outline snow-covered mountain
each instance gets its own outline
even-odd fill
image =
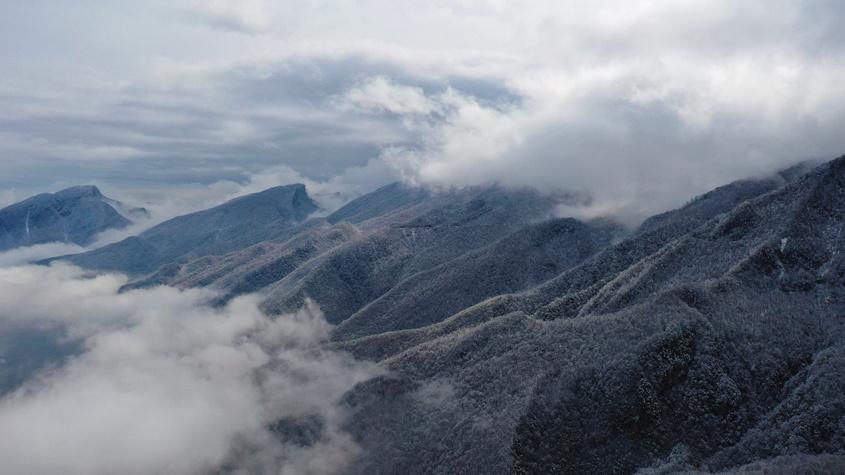
[[[328,217],[308,218],[316,208],[302,185],[279,187],[172,220],[122,242],[63,259],[94,270],[119,270],[135,276],[127,290],[162,285],[216,288],[220,304],[242,294],[259,292],[265,311],[276,316],[297,309],[309,298],[317,301],[334,327],[326,347],[378,363],[386,372],[357,385],[343,396],[344,430],[361,449],[347,473],[564,473],[568,474],[761,473],[834,473],[845,464],[845,161],[844,157],[815,167],[802,165],[766,178],[734,182],[708,192],[680,208],[652,217],[632,231],[607,220],[582,221],[554,216],[557,199],[536,192],[491,186],[437,193],[397,183],[354,200]],[[314,421],[301,445],[319,444],[321,425]],[[286,422],[285,435],[300,430]]]
[[[224,253],[270,239],[276,239],[291,234],[297,226],[319,208],[306,193],[304,185],[296,184],[276,187],[260,192],[240,197],[213,208],[170,219],[135,236],[85,253],[58,258],[71,263],[95,270],[119,271],[134,275],[148,273],[176,260]]]
[[[130,208],[117,201],[105,197],[96,186],[77,186],[54,193],[44,193],[9,206],[0,210],[0,251],[22,246],[28,246],[53,242],[71,243],[83,246],[89,244],[97,234],[106,230],[123,228],[129,225],[133,215],[138,216],[146,211],[138,208]]]
[[[504,473],[736,473],[839,473],[845,439],[842,359],[845,349],[842,317],[845,294],[843,219],[845,208],[845,156],[798,178],[736,183],[717,190],[660,219],[647,222],[637,232],[538,287],[518,293],[493,297],[432,326],[345,341],[338,346],[382,362],[392,373],[359,386],[346,397],[352,411],[349,429],[365,448],[354,473],[382,473],[400,468],[414,474],[430,471]]]

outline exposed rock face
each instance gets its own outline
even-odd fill
[[[89,244],[98,233],[111,229],[124,228],[131,222],[110,204],[115,202],[103,196],[95,186],[79,186],[52,193],[47,193],[38,195],[0,210],[0,251],[17,247],[54,242],[72,243],[83,246]]]

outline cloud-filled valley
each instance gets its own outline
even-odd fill
[[[118,293],[126,278],[116,275],[92,276],[77,268],[58,264],[52,267],[3,267],[0,271],[0,324],[6,332],[22,328],[57,331],[57,338],[80,342],[80,350],[60,363],[43,367],[20,387],[7,389],[0,403],[0,436],[4,469],[12,473],[195,473],[224,467],[228,470],[265,470],[296,474],[336,472],[356,454],[357,446],[340,428],[344,415],[338,398],[358,382],[379,374],[374,365],[357,362],[346,355],[319,348],[329,331],[318,307],[311,304],[294,314],[270,321],[257,307],[257,297],[242,297],[219,309],[210,306],[211,292],[203,290],[181,291],[166,287]],[[317,424],[310,441],[287,441],[270,433],[281,421],[297,430],[297,424]]]

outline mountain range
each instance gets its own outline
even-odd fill
[[[163,265],[177,260],[222,253],[270,239],[278,238],[292,233],[294,226],[319,208],[308,196],[302,184],[272,188],[255,194],[234,199],[216,207],[167,220],[137,235],[91,251],[61,259],[86,268],[103,271],[118,271],[136,275],[153,271]]]
[[[728,183],[631,229],[608,219],[580,220],[556,215],[568,197],[494,186],[437,192],[398,183],[382,187],[322,217],[302,184],[280,186],[168,221],[116,244],[43,262],[65,261],[96,271],[120,271],[133,277],[125,289],[162,285],[215,288],[220,304],[245,293],[260,293],[264,311],[279,316],[314,299],[334,326],[328,346],[380,364],[387,372],[355,386],[341,401],[348,414],[344,428],[362,449],[348,473],[559,473],[563,474],[844,473],[845,464],[845,156],[822,164],[801,164],[771,176]],[[2,249],[52,240],[86,243],[99,231],[129,224],[94,188],[77,188],[40,196],[0,210]]]

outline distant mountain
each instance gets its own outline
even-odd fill
[[[333,226],[327,223],[318,221],[308,228],[288,239],[270,240],[219,256],[210,255],[183,262],[175,262],[163,266],[156,272],[149,276],[127,285],[126,288],[141,288],[165,284],[181,288],[198,287],[212,287],[222,292],[218,302],[224,302],[235,296],[258,291],[278,281],[307,261],[356,237],[360,236],[360,232],[352,225],[344,223]]]
[[[130,206],[118,201],[106,197],[105,201],[132,222],[151,218],[151,214],[146,208]]]
[[[327,220],[332,223],[337,223],[343,221],[355,224],[369,223],[374,228],[392,220],[402,221],[407,214],[413,215],[419,213],[418,209],[427,205],[431,205],[430,201],[435,195],[425,188],[413,187],[398,182],[387,185],[353,200],[328,216]]]
[[[330,323],[340,323],[390,291],[406,279],[491,244],[525,226],[551,217],[556,201],[550,197],[526,190],[513,190],[497,187],[483,187],[421,196],[416,189],[391,185],[355,201],[327,218],[330,222],[340,215],[345,222],[348,208],[358,208],[360,201],[394,204],[374,216],[370,215],[356,224],[365,234],[306,263],[265,290],[267,297],[263,308],[272,313],[281,313],[300,307],[306,297],[317,300]],[[381,199],[384,194],[390,196],[389,200]]]
[[[153,272],[161,266],[176,261],[223,253],[236,249],[241,249],[266,240],[283,238],[292,234],[293,230],[319,208],[308,196],[304,184],[295,184],[272,188],[261,192],[237,198],[213,208],[174,218],[158,225],[140,234],[86,253],[57,258],[89,269],[116,271],[137,275]]]
[[[551,216],[556,200],[533,192],[492,187],[467,189],[459,192],[437,193],[394,183],[359,198],[327,217],[324,222],[287,240],[267,242],[219,256],[207,256],[163,266],[158,272],[129,286],[133,287],[166,284],[182,287],[211,286],[224,291],[224,297],[261,290],[268,296],[264,305],[270,312],[279,313],[299,307],[307,296],[320,302],[330,321],[342,322],[335,335],[344,338],[432,324],[488,297],[537,285],[608,246],[613,240],[627,233],[620,226],[607,222],[582,223],[572,219],[543,220]]]
[[[40,194],[0,210],[0,251],[17,247],[54,242],[72,243],[83,246],[89,244],[98,233],[111,229],[119,229],[129,225],[131,221],[122,215],[115,206],[124,206],[118,202],[105,197],[96,186],[77,186],[54,193]]]
[[[295,309],[308,297],[318,300],[330,321],[339,322],[386,294],[384,303],[403,295],[401,281],[488,246],[514,232],[551,216],[556,200],[525,190],[509,190],[497,187],[474,188],[457,192],[436,193],[400,184],[392,184],[354,200],[323,220],[313,220],[309,227],[288,240],[275,240],[218,256],[207,256],[165,266],[154,274],[130,285],[134,287],[166,283],[182,287],[212,286],[222,290],[226,296],[261,290],[268,296],[264,307],[275,314]],[[462,299],[448,302],[440,311],[418,321],[386,319],[382,331],[393,325],[419,325],[449,316],[452,309],[471,304],[496,292],[519,290],[556,274],[572,260],[582,258],[609,243],[612,225],[587,226],[570,220],[526,231],[524,236],[516,236],[489,252],[510,250],[512,261],[505,256],[489,256],[492,260],[501,259],[501,274],[516,259],[536,258],[540,266],[511,269],[512,275],[468,293]],[[482,257],[467,258],[466,264],[455,260],[456,266],[484,265]],[[595,242],[590,242],[590,230],[594,230]],[[460,271],[451,273],[457,278]]]

